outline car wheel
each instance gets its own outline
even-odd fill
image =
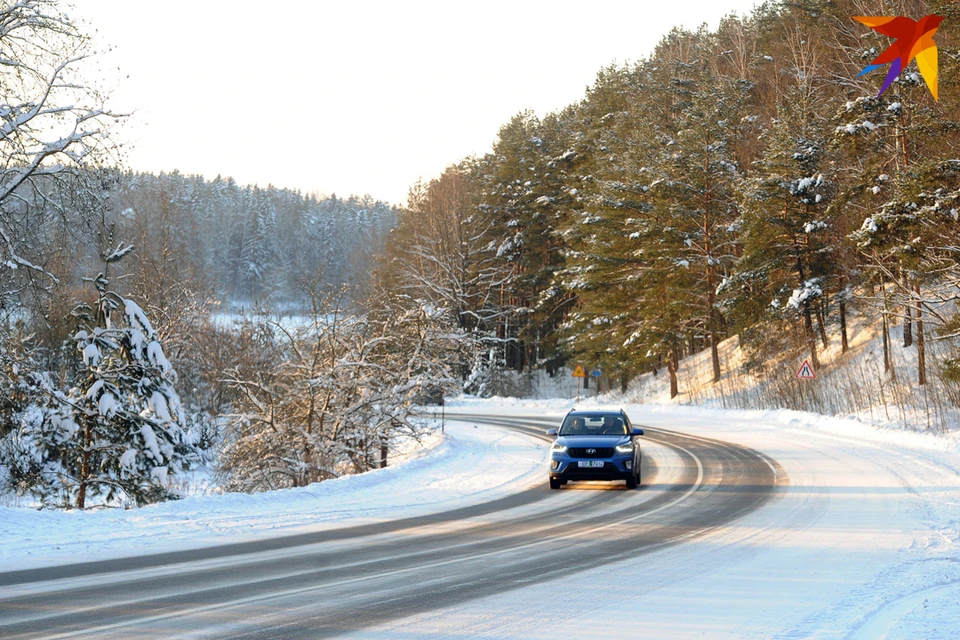
[[[549,482],[550,489],[559,489],[563,483],[562,481],[558,479],[551,478],[550,477]]]
[[[627,489],[636,489],[638,485],[638,480],[637,475],[634,474],[626,479],[626,485]]]

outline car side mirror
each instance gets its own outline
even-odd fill
[[[632,433],[633,436],[642,436],[645,434],[644,433],[643,429],[637,428],[633,428]]]
[[[551,429],[547,431],[546,430],[546,435],[551,436],[557,436],[558,431],[556,430],[558,429]]]

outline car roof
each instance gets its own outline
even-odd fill
[[[573,410],[569,411],[567,415],[577,416],[580,415],[616,414],[618,415],[624,413],[622,409],[599,409],[595,410]]]

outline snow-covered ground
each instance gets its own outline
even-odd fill
[[[719,347],[722,375],[720,382],[714,384],[710,350],[706,349],[680,360],[679,395],[671,401],[669,394],[669,376],[664,368],[655,375],[649,372],[633,378],[626,393],[614,395],[623,402],[683,404],[716,408],[763,408],[788,407],[828,414],[855,415],[863,421],[881,426],[894,424],[906,429],[948,430],[960,425],[960,410],[956,407],[960,391],[955,383],[945,381],[939,373],[944,363],[960,351],[960,339],[931,338],[936,333],[927,325],[926,355],[927,385],[919,385],[917,339],[908,347],[903,346],[903,323],[896,324],[889,329],[890,372],[884,372],[882,325],[880,313],[867,307],[851,307],[848,311],[848,352],[842,353],[839,323],[835,318],[826,324],[830,344],[825,348],[818,342],[820,365],[815,382],[794,379],[804,360],[810,357],[807,351],[792,351],[782,344],[774,352],[764,351],[751,354],[751,348],[741,348],[739,337],[735,335],[721,342]],[[770,331],[781,332],[783,327],[770,327]]]
[[[425,440],[423,449],[393,458],[399,461],[386,468],[294,489],[255,494],[202,495],[132,510],[78,511],[40,511],[28,508],[0,507],[0,571],[31,568],[232,543],[425,514],[491,500],[520,491],[542,480],[548,444],[505,430],[480,429],[468,424],[449,422],[443,436],[438,431]],[[495,476],[482,472],[495,466],[503,472]]]
[[[690,407],[627,405],[634,422],[732,441],[757,449],[775,458],[789,474],[790,485],[777,499],[717,532],[653,554],[546,584],[513,591],[361,632],[354,637],[400,638],[449,637],[550,638],[572,634],[582,637],[709,638],[960,638],[960,438],[878,428],[861,422],[788,411],[726,411]],[[474,401],[463,403],[471,410],[537,415],[561,414],[572,404],[568,401],[530,402],[511,400],[491,403]]]
[[[364,630],[355,637],[399,638],[450,637],[545,638],[574,634],[581,637],[932,638],[960,637],[960,438],[881,428],[856,421],[787,411],[731,411],[667,405],[627,405],[636,423],[736,442],[772,456],[789,475],[789,486],[765,506],[707,535],[624,562]],[[294,490],[257,495],[204,496],[132,511],[61,513],[8,508],[0,510],[0,565],[10,569],[238,541],[436,511],[492,499],[544,481],[545,443],[490,427],[449,422],[447,436],[416,457],[388,469]],[[563,415],[572,401],[497,400],[463,400],[448,410],[544,417]],[[492,483],[489,471],[494,465],[503,472]]]

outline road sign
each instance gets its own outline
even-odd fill
[[[598,378],[602,376],[602,371],[598,369],[597,369],[590,372],[590,376],[593,377]]]
[[[801,380],[806,379],[817,379],[814,371],[808,360],[805,360],[800,368],[796,374],[796,378]]]
[[[583,378],[587,376],[582,365],[578,364],[572,374],[572,377]]]

